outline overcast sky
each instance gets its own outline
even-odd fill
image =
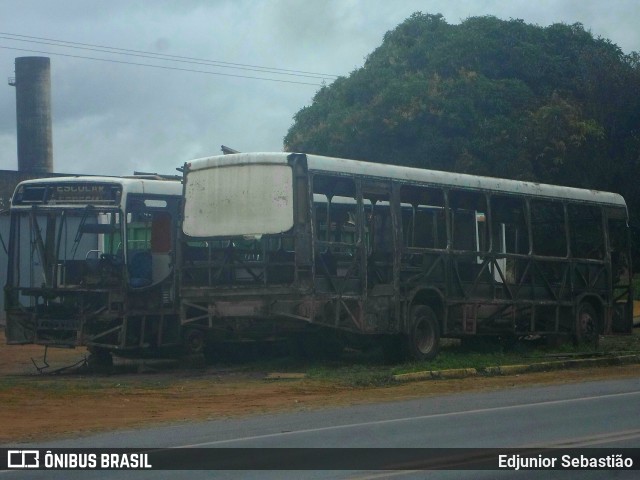
[[[625,52],[640,51],[640,0],[431,0],[109,0],[0,0],[0,72],[6,77],[0,90],[0,169],[17,169],[15,103],[15,90],[5,80],[14,75],[14,58],[22,56],[47,56],[51,57],[54,167],[57,172],[126,175],[134,170],[175,174],[175,168],[194,158],[219,154],[221,143],[241,151],[281,151],[284,137],[297,111],[310,103],[320,84],[348,74],[363,64],[366,56],[381,44],[383,35],[416,11],[443,15],[448,23],[456,24],[471,16],[492,15],[504,19],[517,18],[543,27],[554,23],[581,23],[596,36],[608,38]],[[182,62],[169,62],[140,56],[107,54],[87,45],[94,45],[181,57]],[[233,69],[183,61],[185,57],[245,65],[244,69]],[[70,42],[88,49],[68,48],[36,42]],[[297,75],[278,75],[257,67],[286,70]],[[107,62],[76,57],[102,58],[124,63]],[[131,64],[158,65],[164,69]],[[242,77],[256,77],[278,80],[270,81]],[[314,77],[301,71],[323,74]]]

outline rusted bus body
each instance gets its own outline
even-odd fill
[[[632,324],[631,271],[625,202],[618,194],[300,154],[233,154],[196,160],[184,166],[184,209],[179,266],[181,322],[195,337],[213,342],[238,338],[268,338],[311,327],[320,326],[371,338],[382,336],[399,340],[415,358],[429,358],[436,354],[439,338],[478,335],[571,335],[580,340],[592,340],[601,332],[629,332]]]
[[[79,177],[28,180],[18,185],[12,199],[10,237],[8,249],[9,262],[5,290],[7,321],[6,332],[8,344],[36,344],[60,347],[87,346],[99,356],[107,357],[111,352],[123,353],[179,344],[181,340],[173,270],[179,209],[182,191],[181,182],[151,178]]]

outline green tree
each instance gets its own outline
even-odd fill
[[[526,24],[521,20],[501,20],[491,16],[469,18],[458,25],[449,25],[442,15],[416,13],[385,35],[382,44],[369,55],[363,67],[319,90],[310,104],[295,114],[294,122],[284,140],[285,149],[365,160],[616,191],[626,196],[633,218],[640,209],[640,191],[634,183],[640,164],[640,56],[635,51],[627,55],[607,39],[596,38],[581,24],[556,24],[546,27]]]

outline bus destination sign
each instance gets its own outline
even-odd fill
[[[117,203],[119,195],[118,194],[120,190],[117,186],[104,184],[66,184],[52,185],[50,192],[49,203]]]
[[[13,205],[50,204],[118,204],[121,199],[121,186],[116,184],[100,183],[77,183],[53,183],[49,184],[45,183],[29,184],[23,185],[18,188],[13,199]]]

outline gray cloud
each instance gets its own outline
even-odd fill
[[[383,35],[414,12],[442,13],[451,24],[472,16],[489,14],[504,18],[519,18],[539,25],[582,22],[594,35],[608,38],[627,52],[640,49],[640,35],[636,27],[640,6],[636,0],[590,1],[487,1],[409,0],[390,2],[383,0],[253,0],[183,1],[76,0],[61,2],[22,1],[0,3],[0,17],[12,20],[1,28],[11,33],[152,52],[303,71],[345,75],[362,65],[367,55],[381,43]],[[177,166],[192,158],[219,153],[221,143],[243,151],[279,150],[295,113],[310,102],[318,87],[95,61],[51,54],[52,72],[54,164],[59,172],[128,175],[133,169],[172,173]],[[120,56],[0,39],[0,46],[95,57],[244,76],[275,77],[265,73],[188,64],[166,63],[140,57]],[[0,169],[16,167],[15,120],[15,91],[10,87],[0,88]],[[6,77],[13,75],[14,57],[43,54],[0,48],[0,65]],[[277,77],[299,82],[317,82],[303,77]]]

